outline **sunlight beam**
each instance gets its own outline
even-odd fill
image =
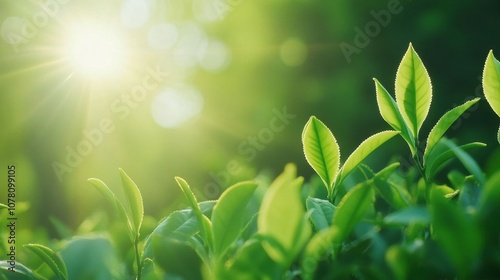
[[[71,65],[75,71],[87,78],[95,79],[104,78],[116,75],[123,68],[125,61],[125,45],[123,40],[118,33],[113,31],[113,29],[104,27],[93,23],[86,22],[75,25],[70,28],[65,47],[65,56],[67,60]]]

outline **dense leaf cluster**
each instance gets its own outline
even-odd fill
[[[381,83],[375,78],[376,97],[381,116],[393,130],[380,132],[366,139],[342,164],[339,143],[325,124],[313,115],[303,128],[302,141],[306,160],[321,179],[304,183],[293,164],[288,164],[282,173],[270,183],[247,181],[228,187],[218,200],[199,202],[188,183],[182,178],[175,178],[190,207],[173,212],[148,231],[143,228],[145,221],[143,201],[139,189],[124,171],[120,170],[126,202],[125,206],[101,180],[88,179],[116,211],[120,223],[128,233],[130,246],[122,259],[130,262],[117,269],[101,264],[114,272],[105,277],[147,279],[401,279],[487,279],[500,276],[500,227],[496,221],[500,211],[500,171],[488,178],[467,151],[486,146],[481,143],[458,144],[444,137],[446,132],[479,98],[471,100],[446,112],[431,129],[425,142],[420,140],[421,129],[430,109],[432,94],[431,79],[411,43],[396,73],[395,100]],[[24,246],[43,259],[42,267],[34,271],[19,263],[17,275],[8,271],[6,262],[0,262],[0,277],[11,279],[71,279],[96,276],[71,275],[67,261],[85,256],[68,254],[68,250],[57,253],[46,246],[31,244]],[[362,162],[379,147],[398,135],[407,143],[415,165],[407,170],[401,170],[399,161],[392,161],[384,168],[376,172]],[[486,100],[500,117],[500,64],[490,51],[485,65],[483,83]],[[454,158],[461,162],[468,174],[455,170],[447,171],[448,184],[438,184],[435,179]],[[128,244],[111,233],[112,244]],[[82,244],[92,244],[103,237],[93,237]]]

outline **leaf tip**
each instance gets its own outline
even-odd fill
[[[185,183],[186,181],[182,178],[178,176],[175,176],[174,178],[178,184]]]

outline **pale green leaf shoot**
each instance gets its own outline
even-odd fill
[[[482,81],[483,85],[484,93],[487,101],[490,105],[495,113],[500,117],[500,63],[495,57],[492,50],[488,54],[485,64],[483,72],[483,77]]]
[[[228,188],[219,198],[213,210],[212,218],[212,222],[214,241],[214,252],[218,258],[222,256],[230,245],[237,240],[244,226],[244,216],[243,214],[257,186],[254,182],[247,181],[245,182],[238,183]]]
[[[144,209],[142,197],[139,189],[133,180],[120,168],[119,170],[122,182],[122,187],[126,197],[131,215],[131,219],[133,223],[136,234],[137,237],[139,234],[143,219],[144,213]]]
[[[415,140],[408,126],[400,112],[395,100],[392,97],[385,88],[378,80],[374,78],[378,108],[381,115],[384,120],[394,129],[400,132],[402,137],[407,143],[410,148],[413,156],[416,150],[415,144]]]
[[[325,124],[314,116],[312,116],[306,124],[302,136],[302,140],[304,152],[307,161],[310,165],[320,177],[324,183],[330,196],[333,192],[332,188],[339,170],[340,162],[340,150],[336,140],[332,133]]]
[[[350,190],[341,200],[337,207],[333,217],[332,226],[338,228],[339,232],[335,241],[337,245],[342,243],[349,235],[358,223],[359,223],[374,201],[374,192],[369,182],[365,182],[357,185]]]
[[[356,149],[348,158],[342,167],[337,184],[340,184],[351,171],[355,168],[370,154],[376,149],[384,143],[399,133],[396,131],[384,131],[379,133],[378,133],[371,136],[362,142]]]
[[[207,218],[202,212],[195,196],[187,182],[183,179],[179,177],[175,177],[175,179],[188,201],[193,210],[198,222],[201,226],[201,231],[205,239],[205,243],[209,248],[213,250],[213,237],[210,225],[206,220]]]
[[[428,137],[426,146],[424,154],[424,166],[427,158],[434,148],[445,133],[454,122],[467,110],[480,100],[480,98],[475,98],[475,99],[468,101],[461,105],[449,111],[442,116],[431,130]]]
[[[283,267],[287,267],[291,264],[307,241],[312,232],[310,225],[307,221],[301,198],[301,189],[303,178],[301,177],[296,178],[296,167],[292,165],[287,165],[284,172],[275,179],[269,188],[262,202],[257,222],[258,224],[258,233],[264,236],[272,242],[264,242],[264,247],[271,258]]]
[[[67,280],[68,276],[66,266],[62,259],[53,251],[49,248],[45,246],[38,244],[27,244],[23,246],[30,250],[41,258],[50,268],[54,273],[58,279],[62,279]]]
[[[410,126],[414,139],[418,139],[418,133],[422,125],[428,114],[432,98],[432,90],[431,81],[427,71],[422,61],[411,44],[410,44],[408,49],[403,58],[398,68],[396,76],[396,85],[395,89],[396,93],[396,101],[399,109],[407,124]]]

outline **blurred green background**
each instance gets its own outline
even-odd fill
[[[392,93],[397,66],[411,41],[431,75],[434,96],[429,116],[424,125],[422,139],[444,111],[482,94],[480,79],[485,58],[490,48],[500,52],[498,1],[441,1],[379,0],[375,1],[257,0],[149,0],[102,1],[53,0],[31,1],[1,0],[0,81],[1,126],[0,163],[5,168],[0,177],[6,182],[7,165],[15,164],[17,168],[17,199],[30,203],[30,210],[23,216],[23,223],[46,227],[49,233],[54,232],[48,217],[56,217],[74,228],[97,209],[105,209],[103,197],[85,181],[91,177],[101,178],[116,192],[121,193],[118,168],[122,167],[135,181],[142,190],[147,214],[158,218],[184,206],[173,176],[182,176],[195,188],[200,199],[213,199],[228,185],[241,180],[251,179],[263,172],[276,175],[288,161],[297,163],[301,175],[308,178],[313,174],[303,157],[300,136],[308,117],[314,114],[329,126],[341,146],[342,161],[365,138],[388,127],[378,114],[372,77],[377,77]],[[481,140],[489,145],[488,151],[473,152],[483,167],[496,145],[495,138],[499,121],[484,100],[450,130],[448,136],[459,138],[461,143]],[[405,144],[399,139],[393,140],[368,161],[374,167],[387,163],[394,152],[409,155]],[[81,23],[94,28],[82,35],[72,27]],[[68,55],[68,43],[76,43],[76,54]],[[1,187],[0,195],[3,203],[7,187]],[[121,59],[114,67],[107,68],[114,58]],[[122,41],[115,44],[114,37],[120,37]]]

